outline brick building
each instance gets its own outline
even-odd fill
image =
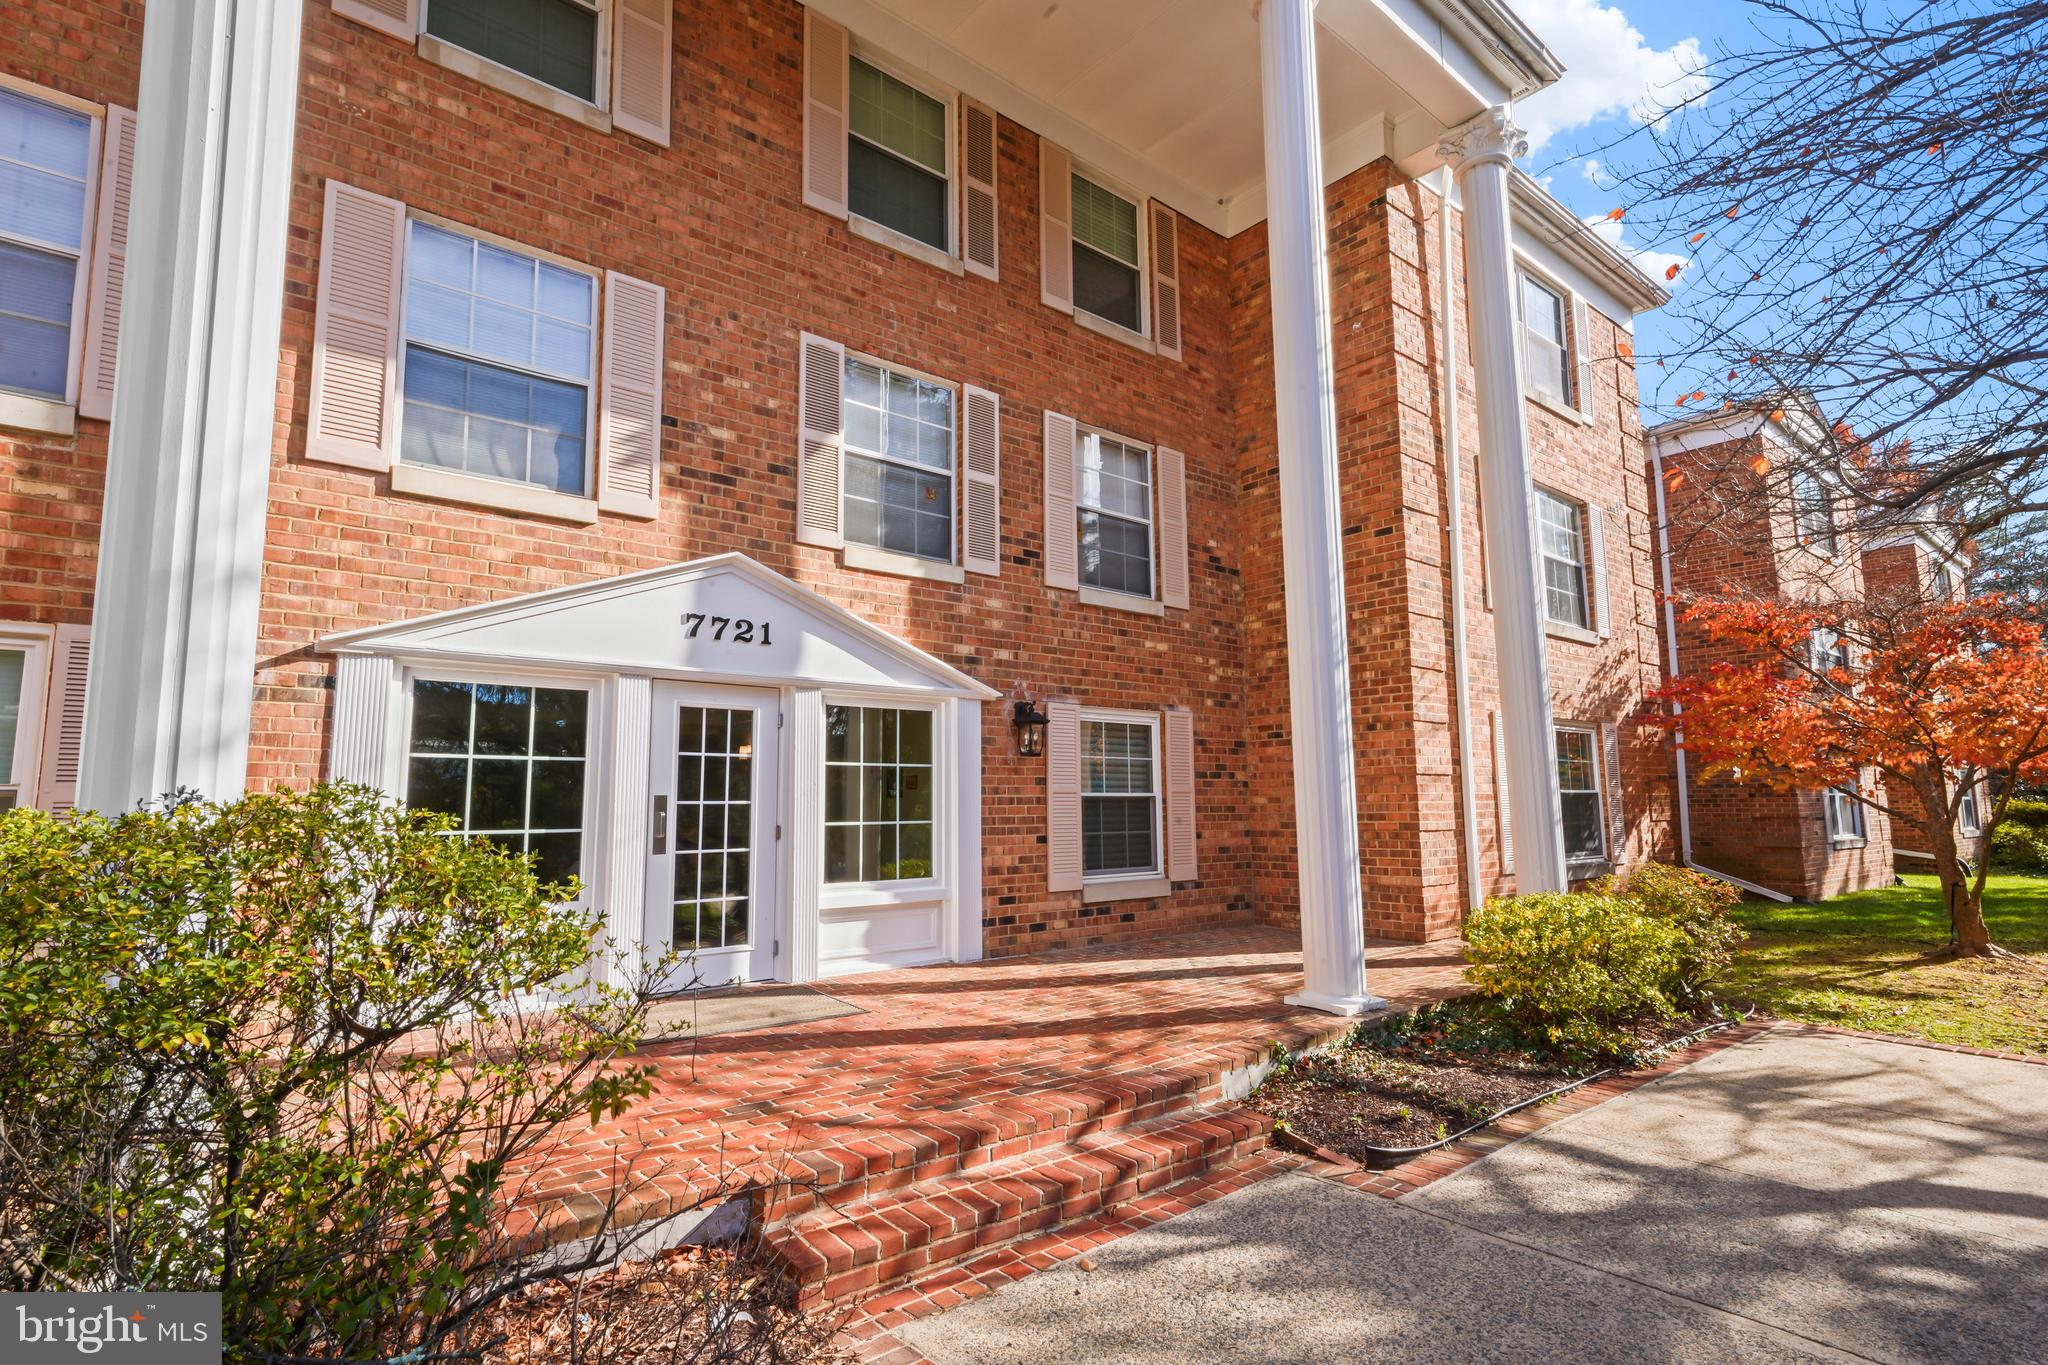
[[[1256,918],[1302,926],[1310,1003],[1344,1011],[1365,1002],[1362,936],[1443,937],[1484,894],[1543,888],[1672,849],[1670,761],[1628,723],[1661,665],[1650,499],[1627,332],[1664,295],[1516,169],[1510,106],[1561,74],[1539,39],[1503,8],[1418,0],[1406,20],[1363,0],[1199,0],[1164,34],[1127,15],[881,0],[544,0],[503,13],[473,0],[211,0],[145,14],[141,0],[57,0],[0,30],[0,158],[17,172],[0,217],[23,365],[0,353],[0,688],[18,677],[0,800],[113,808],[182,784],[216,795],[338,777],[376,785],[575,873],[622,941],[695,947],[706,978],[805,980],[868,967],[999,955]]]

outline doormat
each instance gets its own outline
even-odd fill
[[[805,985],[761,985],[673,996],[654,1003],[647,1025],[648,1040],[714,1036],[865,1013],[858,1007]]]

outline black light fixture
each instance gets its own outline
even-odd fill
[[[1019,755],[1026,757],[1037,757],[1043,755],[1045,732],[1050,718],[1026,698],[1015,702],[1013,708],[1013,724],[1016,732]]]

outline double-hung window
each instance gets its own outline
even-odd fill
[[[1825,830],[1830,841],[1836,843],[1848,843],[1865,840],[1867,836],[1866,815],[1862,804],[1855,795],[1852,787],[1829,788],[1823,794]]]
[[[835,705],[826,706],[825,773],[825,881],[837,884],[926,880],[936,875],[934,844],[935,816],[934,713],[928,709]]]
[[[1973,837],[1981,833],[1982,827],[1977,788],[1974,783],[1961,791],[1958,807],[1958,823],[1962,834]]]
[[[952,251],[948,104],[857,56],[849,59],[848,112],[847,211],[942,252]]]
[[[1084,713],[1081,718],[1081,796],[1083,867],[1085,877],[1141,877],[1160,873],[1160,822],[1158,728],[1155,718],[1135,715]]]
[[[1549,622],[1584,630],[1591,626],[1587,584],[1587,561],[1582,509],[1575,503],[1540,488],[1535,490],[1540,520],[1540,545],[1544,576],[1546,618]]]
[[[1602,796],[1595,734],[1591,730],[1560,728],[1555,731],[1555,744],[1566,855],[1569,863],[1582,864],[1600,861],[1606,854]]]
[[[1565,319],[1565,300],[1561,293],[1524,272],[1520,277],[1520,317],[1525,382],[1532,394],[1562,406],[1570,402],[1572,369]]]
[[[1097,432],[1085,431],[1079,436],[1077,502],[1079,546],[1079,580],[1082,585],[1147,598],[1154,597],[1152,452],[1147,448]]]
[[[1072,226],[1073,300],[1075,307],[1136,334],[1144,332],[1141,244],[1138,203],[1080,174],[1072,175]]]
[[[1795,466],[1790,477],[1790,483],[1795,529],[1800,542],[1817,553],[1831,558],[1836,555],[1838,546],[1833,497],[1818,476],[1809,470]]]
[[[432,36],[589,104],[599,103],[600,48],[604,33],[602,0],[427,0],[423,31]]]
[[[848,355],[844,362],[843,409],[844,430],[843,527],[847,542],[945,563],[954,561],[954,446],[956,394],[953,388],[872,360]]]
[[[36,798],[38,729],[49,664],[47,642],[35,638],[0,637],[0,813],[33,802]]]
[[[1828,627],[1816,627],[1812,633],[1810,645],[1812,668],[1832,683],[1832,674],[1837,670],[1847,673],[1851,666],[1851,655],[1847,640],[1837,631]]]
[[[0,88],[0,388],[62,404],[74,398],[77,324],[83,313],[96,120],[12,89]]]
[[[416,219],[406,226],[401,460],[581,497],[590,493],[592,387],[595,370],[596,277],[489,241]]]
[[[1930,597],[1937,602],[1948,602],[1954,595],[1954,582],[1948,564],[1937,562],[1933,568],[1930,578]]]

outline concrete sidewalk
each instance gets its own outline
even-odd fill
[[[2048,1360],[2048,1067],[1783,1028],[1548,1129],[1395,1203],[1301,1175],[1277,1178],[1099,1250],[1092,1274],[1072,1262],[900,1330],[898,1336],[942,1365],[1082,1359],[1105,1362],[1396,1360]]]

